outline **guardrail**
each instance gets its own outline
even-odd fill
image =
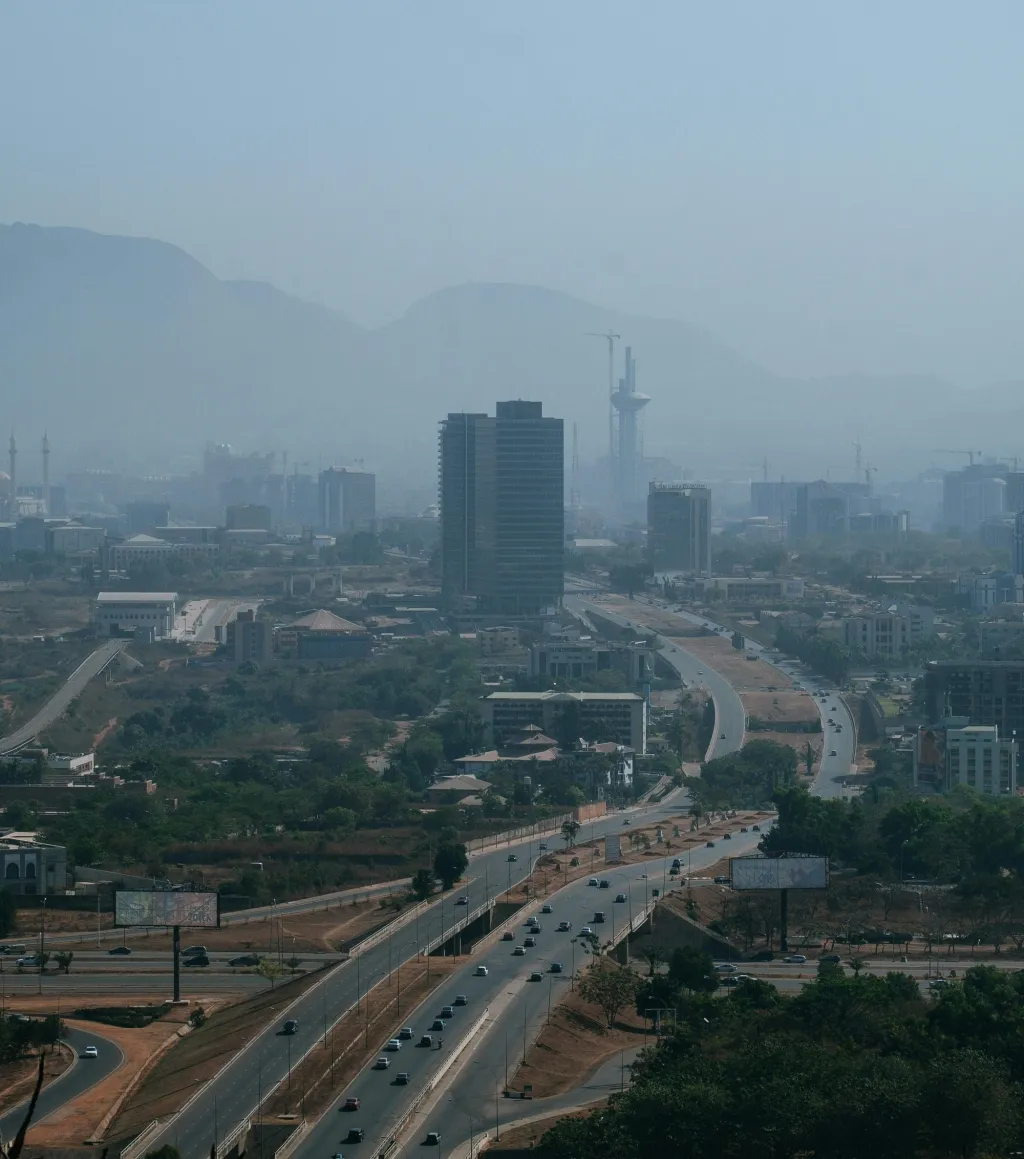
[[[158,1120],[154,1120],[122,1150],[120,1159],[138,1159],[144,1152],[149,1143],[153,1141],[162,1130],[162,1123]]]
[[[306,1137],[309,1132],[309,1125],[304,1118],[295,1129],[273,1153],[273,1159],[287,1159],[297,1149],[299,1145]]]
[[[240,1139],[243,1141],[251,1126],[251,1118],[246,1118],[240,1123],[220,1142],[215,1145],[214,1159],[223,1159]]]

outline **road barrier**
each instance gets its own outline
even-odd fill
[[[310,1126],[304,1118],[296,1128],[278,1148],[273,1152],[273,1159],[287,1159],[298,1147],[309,1132]]]
[[[154,1120],[126,1147],[121,1152],[120,1159],[138,1159],[145,1151],[149,1144],[161,1133],[163,1126],[159,1120]]]
[[[244,1143],[245,1137],[251,1127],[251,1118],[246,1118],[227,1135],[224,1140],[216,1144],[213,1159],[223,1159],[240,1140]],[[240,1147],[239,1154],[244,1150]]]

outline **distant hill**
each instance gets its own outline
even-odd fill
[[[587,333],[613,328],[624,343],[634,346],[639,388],[653,397],[646,413],[646,449],[702,472],[715,468],[748,474],[766,453],[775,473],[816,474],[850,463],[849,442],[860,433],[876,458],[927,460],[935,447],[965,445],[963,396],[942,380],[846,379],[813,383],[783,379],[752,363],[709,331],[682,321],[629,316],[536,286],[476,283],[439,291],[413,304],[401,318],[377,330],[365,330],[334,310],[291,297],[266,284],[220,280],[182,250],[160,241],[101,235],[78,229],[0,225],[0,432],[15,424],[24,448],[23,479],[38,474],[28,460],[45,425],[52,439],[54,473],[88,464],[159,472],[196,466],[206,440],[228,441],[243,449],[288,450],[292,463],[356,459],[398,481],[430,485],[436,459],[435,424],[450,409],[492,410],[496,398],[542,398],[547,412],[579,423],[581,458],[590,460],[606,451],[607,346]],[[1020,420],[1020,395],[1006,389],[1004,403]]]

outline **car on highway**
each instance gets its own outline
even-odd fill
[[[537,942],[535,937],[529,936],[524,939],[524,947],[528,949],[532,948],[536,948]]]
[[[507,862],[517,862],[517,855],[513,854],[509,854],[507,858]]]
[[[467,906],[469,902],[468,896],[462,895],[456,900],[455,904],[459,906]]]
[[[588,925],[584,925],[580,931],[580,936],[589,936],[593,934],[592,928]]]
[[[483,977],[488,976],[488,970],[487,966],[483,965],[478,965],[474,972],[474,976]]]
[[[748,827],[744,826],[745,827],[741,827],[740,832],[743,833],[747,833],[748,831]]]
[[[184,955],[208,954],[208,950],[206,946],[202,945],[195,945],[184,948],[181,952]]]
[[[16,965],[19,967],[38,967],[40,964],[40,959],[35,955],[30,955],[16,959]]]
[[[89,1045],[84,1048],[82,1055],[85,1058],[98,1058],[98,1051],[97,1047],[93,1045]]]
[[[287,1019],[283,1025],[282,1030],[282,1034],[289,1035],[293,1035],[298,1032],[299,1022],[295,1019]]]
[[[426,1145],[439,1146],[441,1139],[440,1133],[435,1131],[428,1131],[426,1136],[425,1143]]]
[[[557,928],[558,932],[566,932],[571,930],[572,926],[571,921],[564,920],[559,922],[559,924]]]
[[[183,964],[186,967],[205,967],[210,965],[210,961],[209,956],[205,954],[197,954],[184,959]]]
[[[791,954],[784,956],[783,961],[790,964],[804,964],[808,961],[805,955],[797,953],[798,954]]]
[[[730,877],[726,875],[719,875],[714,877],[713,882],[717,885],[730,885],[731,881]]]
[[[677,869],[681,868],[681,862],[679,858],[674,858],[671,864],[671,868]]]
[[[728,739],[727,738],[726,733],[723,732],[719,734],[719,739],[724,740]]]
[[[541,909],[541,914],[550,914],[553,912],[550,903],[545,903]]]
[[[352,1143],[362,1142],[364,1137],[364,1128],[352,1127],[348,1131],[345,1142]]]
[[[597,887],[599,883],[597,878],[591,877],[593,878],[589,878],[588,883],[587,883],[589,887]]]
[[[398,1085],[408,1085],[410,1081],[410,1076],[409,1072],[398,1072],[395,1079],[395,1083]]]
[[[432,1047],[433,1039],[431,1034],[427,1033],[421,1035],[418,1046],[428,1048]]]
[[[732,837],[731,833],[727,832],[723,835],[723,840],[730,840],[733,838]]]
[[[838,755],[836,749],[832,749],[828,752],[830,756],[834,757]]]
[[[836,964],[840,964],[842,960],[840,955],[835,953],[825,955],[824,954],[820,960],[824,962],[828,962]]]
[[[540,851],[547,851],[548,847],[546,842],[541,842],[538,847]]]
[[[130,955],[133,950],[125,945],[115,946],[107,951],[109,955]]]
[[[937,990],[946,988],[949,984],[947,980],[942,978],[935,978],[928,983],[929,989]]]
[[[468,997],[464,994],[457,994],[453,1004],[456,1006],[464,1006],[468,1005]]]
[[[594,924],[601,924],[605,922],[605,915],[604,911],[595,911],[594,915],[592,920]]]
[[[255,955],[248,954],[235,957],[229,960],[228,965],[234,967],[247,967],[259,965],[259,958]]]
[[[386,1051],[393,1052],[399,1051],[402,1047],[403,1044],[400,1038],[393,1038],[387,1041],[385,1048]]]
[[[446,1005],[441,1008],[440,1017],[444,1019],[450,1019],[454,1017],[454,1009],[452,1005]]]
[[[751,830],[755,832],[760,832],[760,828],[759,824],[754,824],[751,826]]]
[[[431,1031],[436,1032],[443,1032],[445,1029],[445,1021],[439,1018],[435,1018],[431,1025]]]
[[[610,888],[610,881],[607,879],[601,879],[600,881],[599,888],[604,889]]]
[[[615,898],[615,903],[624,903],[627,901],[627,897],[625,893],[618,893]]]
[[[706,843],[706,847],[709,848],[713,848],[715,847],[715,843],[713,841],[709,840]]]
[[[361,1103],[359,1097],[351,1096],[346,1098],[340,1110],[345,1111],[355,1111],[360,1109]]]
[[[398,1038],[404,1041],[410,1040],[414,1037],[414,1033],[411,1027],[402,1027],[399,1032]]]
[[[513,956],[525,956],[526,950],[524,946],[516,946],[513,952]]]
[[[514,933],[510,930],[506,930],[502,935],[502,941],[514,941]]]
[[[391,1064],[390,1059],[386,1056],[379,1056],[376,1061],[373,1069],[383,1070],[385,1069],[389,1069]]]
[[[622,822],[623,826],[627,826],[631,825],[631,822],[629,818],[625,818]]]
[[[559,974],[563,972],[563,967],[562,963],[556,961],[550,964],[550,972],[553,974]]]
[[[727,962],[715,964],[714,969],[716,973],[730,974],[735,972],[739,969],[735,964]]]

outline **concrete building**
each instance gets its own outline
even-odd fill
[[[65,847],[39,842],[34,833],[21,833],[9,832],[0,837],[0,855],[3,871],[2,887],[9,892],[25,896],[35,896],[62,893],[68,888],[67,859]]]
[[[375,528],[375,474],[354,468],[335,466],[321,472],[319,476],[319,526],[321,531],[335,535],[363,532],[372,532]]]
[[[912,641],[911,622],[905,617],[885,612],[844,618],[843,622],[843,642],[846,647],[863,653],[868,656],[884,656],[890,658],[898,658],[906,652]]]
[[[564,584],[564,436],[562,419],[543,417],[541,402],[516,401],[498,402],[494,419],[482,414],[451,413],[441,424],[439,439],[442,578],[442,598],[449,607],[465,599],[474,599],[480,613],[505,616],[532,616],[560,603]]]
[[[210,559],[216,556],[220,549],[218,543],[202,542],[170,543],[161,538],[140,534],[127,539],[124,543],[112,545],[109,550],[109,566],[116,571],[133,571],[167,564],[173,561],[184,561],[192,564],[201,559]]]
[[[800,485],[797,489],[795,510],[789,524],[791,538],[799,540],[820,536],[848,534],[850,530],[850,517],[871,510],[870,489],[866,483],[834,483],[823,480],[818,480]]]
[[[576,705],[582,728],[592,723],[614,734],[614,743],[623,745],[642,755],[646,754],[647,707],[645,698],[637,693],[544,692],[492,692],[480,700],[481,714],[492,743],[500,743],[514,733],[521,733],[533,726],[549,734],[555,729],[562,713],[570,705]]]
[[[998,518],[1006,509],[1007,484],[1005,478],[1007,471],[1003,465],[991,463],[973,463],[959,471],[947,473],[943,478],[943,524],[947,529],[958,528],[967,533],[975,533],[986,520]]]
[[[648,557],[655,571],[679,570],[709,576],[711,569],[710,505],[712,492],[707,487],[693,484],[650,482],[647,501]]]
[[[273,625],[267,620],[257,619],[255,609],[242,609],[236,618],[228,622],[225,628],[225,643],[228,653],[236,663],[248,662],[264,664],[273,660]]]
[[[619,671],[631,684],[645,684],[653,677],[654,650],[642,641],[625,644],[599,644],[590,639],[553,639],[533,644],[530,650],[529,673],[532,678],[565,679],[592,681],[601,671]]]
[[[1024,575],[1016,575],[1011,572],[988,572],[983,574],[963,573],[958,576],[957,587],[958,594],[967,600],[972,610],[983,612],[1005,604],[1024,604]]]
[[[518,648],[520,643],[519,630],[516,626],[494,626],[479,629],[476,633],[478,651],[483,657],[505,652]]]
[[[1024,659],[1024,620],[990,620],[979,623],[980,647],[981,657],[988,659],[995,659],[1017,657]]]
[[[693,591],[696,598],[718,598],[730,602],[756,602],[766,600],[784,600],[803,599],[805,590],[804,580],[796,577],[768,577],[720,576],[694,579]]]
[[[639,472],[643,457],[640,436],[640,416],[643,409],[650,401],[650,397],[636,390],[636,366],[630,346],[626,346],[624,358],[624,375],[618,380],[618,389],[611,396],[611,404],[617,418],[617,436],[614,441],[615,463],[615,496],[621,506],[628,509],[637,499]]]
[[[910,625],[910,632],[911,644],[933,636],[935,631],[935,609],[928,605],[917,604],[900,600],[890,610],[898,616],[906,618]]]
[[[795,511],[797,490],[805,484],[795,481],[770,482],[766,481],[752,481],[750,487],[751,493],[750,498],[751,514],[756,517],[764,517],[777,524],[787,524]]]
[[[1018,782],[1019,754],[1016,737],[1000,739],[999,728],[993,725],[970,725],[949,722],[935,727],[919,729],[915,737],[914,754],[914,784],[920,791],[947,792],[960,784],[984,795],[1009,797],[1016,794]]]
[[[1019,510],[1014,516],[1014,521],[1012,543],[1012,562],[1011,569],[1015,575],[1024,575],[1024,510]]]
[[[172,634],[176,612],[177,592],[101,592],[97,595],[95,610],[95,625],[98,636],[115,636],[130,630],[157,638],[167,638]]]
[[[258,504],[247,503],[231,505],[226,508],[226,529],[230,531],[249,531],[256,530],[270,532],[272,525],[272,512],[270,506]]]
[[[95,753],[86,753],[77,755],[63,754],[48,754],[45,758],[47,770],[58,775],[73,777],[90,776],[95,773]]]
[[[106,542],[106,533],[103,528],[83,526],[77,523],[68,523],[61,526],[53,527],[48,534],[52,553],[56,555],[78,555],[96,552],[102,550]]]
[[[966,725],[995,725],[1003,737],[1024,736],[1024,660],[999,661],[995,660],[967,661],[946,660],[929,662],[925,668],[925,704],[927,720],[938,721],[952,717],[963,718]]]

